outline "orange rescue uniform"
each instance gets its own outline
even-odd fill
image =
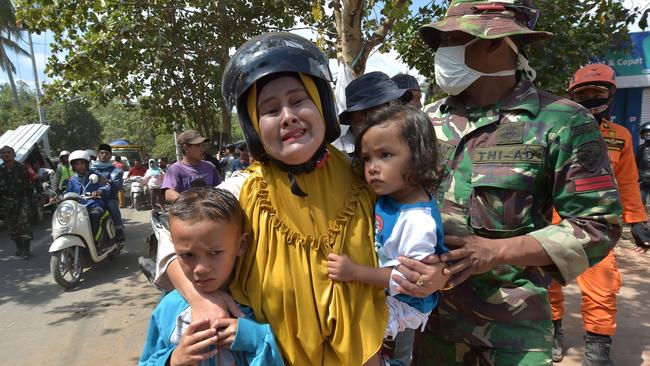
[[[582,314],[585,330],[591,332],[599,334],[613,336],[616,329],[616,295],[619,291],[622,284],[621,276],[617,269],[614,251],[610,252],[604,259],[584,272],[576,279],[582,293]],[[630,224],[640,222],[646,222],[648,218],[646,210],[642,203],[638,180],[638,172],[635,159],[631,134],[625,127],[608,121],[603,120],[600,124],[600,130],[608,146],[609,155],[619,189],[620,197],[623,210],[622,217],[624,222]],[[561,285],[554,280],[548,290],[553,320],[561,319],[564,315],[563,302],[564,298]],[[553,216],[553,224],[559,223],[561,219],[555,210]]]

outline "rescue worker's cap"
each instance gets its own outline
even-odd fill
[[[639,133],[641,134],[647,131],[650,131],[650,121],[648,122],[643,123],[640,127]]]
[[[64,150],[60,152],[59,157],[67,156],[70,155],[70,152],[66,150]]]
[[[586,88],[591,88],[604,89],[612,91],[616,90],[616,77],[615,70],[609,66],[604,64],[597,63],[587,65],[579,69],[572,77],[569,83],[569,92],[573,93]]]
[[[69,159],[70,163],[73,164],[75,160],[84,160],[89,163],[90,163],[90,155],[88,151],[80,150],[75,150],[70,154]]]
[[[400,89],[395,82],[388,77],[385,73],[377,71],[365,74],[349,83],[345,89],[346,103],[346,109],[339,114],[339,119],[342,124],[350,124],[349,116],[351,112],[364,110],[381,105],[400,98],[407,94],[411,94],[410,90],[406,89]]]
[[[188,130],[183,132],[178,136],[178,140],[179,144],[199,144],[210,140],[206,138],[201,136],[199,132],[195,130]]]
[[[549,32],[533,30],[539,16],[539,11],[530,7],[531,0],[504,0],[498,1],[490,0],[486,1],[452,0],[444,18],[438,21],[431,23],[420,28],[420,35],[427,45],[435,50],[439,47],[441,40],[441,32],[461,31],[482,39],[495,39],[507,37],[516,38],[520,45],[525,45],[540,41],[553,35]]]

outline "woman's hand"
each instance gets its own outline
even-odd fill
[[[201,294],[202,296],[198,297],[191,304],[192,319],[202,319],[206,318],[213,321],[217,319],[237,317],[243,317],[244,315],[230,295],[221,291],[208,294]]]
[[[438,255],[432,254],[420,261],[404,257],[398,257],[400,264],[396,269],[404,276],[395,275],[391,278],[400,285],[397,289],[400,293],[416,297],[426,297],[442,288],[448,280],[450,275],[446,268],[446,264],[442,263]]]

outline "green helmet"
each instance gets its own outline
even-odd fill
[[[539,16],[539,11],[531,7],[532,0],[487,0],[483,1],[467,0],[452,0],[444,18],[420,28],[420,34],[424,41],[433,49],[437,49],[440,44],[440,32],[461,31],[483,39],[494,39],[506,37],[517,37],[520,44],[529,44],[550,37],[552,33],[532,30]]]

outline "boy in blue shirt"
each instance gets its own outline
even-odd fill
[[[233,365],[284,365],[281,355],[269,325],[256,323],[252,318],[252,310],[243,308],[246,318],[219,318],[211,324],[208,319],[192,320],[189,304],[176,289],[163,297],[152,314],[144,349],[138,365]],[[236,258],[244,254],[247,248],[248,236],[243,229],[244,217],[237,199],[227,191],[205,187],[196,187],[182,193],[169,209],[171,239],[184,274],[200,292],[211,293],[227,289]]]

